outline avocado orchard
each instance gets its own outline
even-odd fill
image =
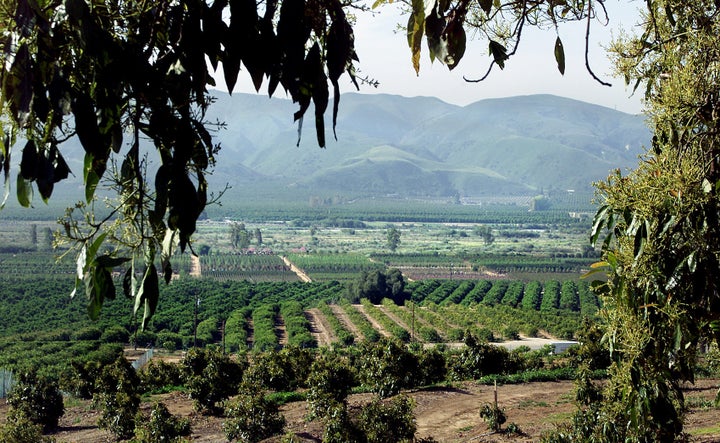
[[[210,70],[222,66],[228,91],[233,90],[242,63],[248,71],[258,91],[266,78],[269,96],[280,86],[300,105],[294,117],[302,128],[303,116],[313,102],[318,145],[325,146],[324,114],[329,100],[329,82],[334,89],[333,127],[339,104],[338,79],[346,70],[355,84],[353,34],[345,12],[348,4],[338,1],[226,1],[183,0],[176,2],[87,2],[83,0],[4,0],[0,5],[0,61],[0,110],[4,118],[0,132],[0,162],[4,179],[3,206],[10,191],[11,158],[16,142],[25,141],[15,188],[20,205],[31,206],[35,187],[45,202],[51,197],[54,185],[72,173],[62,153],[62,142],[76,135],[86,153],[82,172],[86,199],[68,210],[62,222],[64,235],[77,250],[77,291],[84,291],[89,301],[88,314],[96,319],[105,299],[116,296],[110,270],[124,263],[128,268],[123,287],[126,296],[136,299],[134,310],[144,307],[144,323],[152,317],[158,302],[158,269],[168,282],[171,274],[170,256],[176,243],[185,251],[196,226],[196,221],[213,194],[208,194],[206,175],[219,149],[211,137],[212,123],[205,120],[205,113],[211,102],[206,87],[215,83]],[[118,194],[108,218],[96,220],[94,202],[98,185],[105,185]],[[149,139],[160,158],[160,167],[151,172],[142,138]]]

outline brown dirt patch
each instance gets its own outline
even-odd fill
[[[457,383],[452,387],[429,388],[406,393],[414,399],[418,438],[431,436],[440,442],[456,443],[461,442],[529,442],[538,441],[542,433],[554,429],[555,425],[564,421],[574,412],[572,382],[565,381],[498,386],[498,405],[505,410],[508,423],[515,422],[526,435],[491,434],[479,416],[480,406],[494,399],[494,388],[472,382]],[[690,403],[703,405],[692,407],[687,417],[686,429],[693,437],[691,442],[720,442],[720,432],[717,425],[720,420],[720,409],[710,406],[710,401],[714,399],[720,380],[699,380],[696,384],[686,387],[685,395]],[[67,403],[66,412],[60,421],[60,428],[53,436],[60,442],[104,443],[113,440],[111,433],[96,428],[99,412],[92,408],[90,401],[69,399]],[[172,413],[192,420],[192,442],[213,442],[226,441],[222,428],[222,418],[204,416],[195,412],[187,395],[177,392],[154,396],[141,407],[148,412],[154,401],[163,401]],[[287,431],[293,432],[303,441],[319,441],[322,434],[322,424],[305,420],[306,408],[305,402],[294,402],[280,407],[287,421]],[[369,394],[350,395],[349,402],[351,410],[355,410],[373,397]],[[0,423],[5,423],[8,407],[4,402],[0,404]]]
[[[304,312],[305,316],[309,323],[312,336],[316,339],[318,346],[328,346],[333,342],[337,341],[337,337],[331,331],[323,314],[317,308],[313,308]]]
[[[365,311],[364,306],[360,304],[355,304],[351,306],[356,309],[372,324],[373,328],[377,330],[379,333],[385,337],[391,337],[391,334],[384,327]]]
[[[333,313],[342,325],[355,337],[355,341],[358,342],[364,340],[364,336],[358,328],[350,319],[347,314],[341,306],[333,304],[328,304]]]
[[[281,315],[275,315],[275,333],[278,339],[279,346],[286,346],[288,343],[288,337],[286,328],[284,320]]]
[[[190,270],[189,274],[191,277],[195,277],[200,278],[202,275],[200,257],[196,255],[191,254],[190,259],[191,261],[190,266]]]

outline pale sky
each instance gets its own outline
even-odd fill
[[[404,32],[395,32],[397,23],[407,21],[407,17],[400,17],[393,5],[380,8],[380,14],[360,14],[354,27],[356,50],[360,59],[358,66],[362,75],[380,81],[378,88],[362,84],[360,93],[383,93],[407,96],[433,96],[449,103],[465,105],[482,99],[533,94],[553,94],[597,104],[629,113],[639,113],[642,109],[640,93],[633,96],[622,79],[611,77],[610,63],[602,47],[619,28],[630,29],[637,19],[637,7],[643,5],[627,0],[608,0],[606,4],[612,22],[605,28],[598,22],[593,23],[590,47],[590,63],[595,73],[603,80],[612,83],[612,87],[603,86],[596,82],[585,69],[584,54],[585,23],[561,25],[559,32],[565,48],[566,68],[564,77],[558,72],[553,53],[556,34],[554,28],[542,32],[526,27],[518,53],[508,61],[504,71],[495,66],[489,78],[479,83],[469,83],[463,80],[463,75],[469,78],[479,78],[487,71],[489,60],[486,40],[468,39],[468,46],[464,58],[452,72],[438,62],[430,63],[426,44],[423,42],[420,76],[416,75],[412,66],[410,52]],[[254,92],[245,72],[241,72],[236,89],[240,92]],[[356,91],[346,74],[340,80],[341,92]],[[219,79],[218,86],[224,85],[224,81]],[[283,96],[279,90],[275,95]]]

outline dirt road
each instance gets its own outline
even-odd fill
[[[288,266],[291,270],[291,271],[295,273],[301,281],[306,282],[312,282],[312,281],[308,275],[303,271],[297,267],[285,256],[281,256],[281,258],[287,267]]]

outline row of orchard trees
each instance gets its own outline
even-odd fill
[[[7,423],[0,427],[0,437],[5,441],[46,441],[42,434],[54,431],[64,411],[64,399],[60,392],[82,399],[91,399],[100,413],[98,426],[111,432],[116,438],[151,443],[190,435],[192,429],[187,418],[173,416],[161,402],[155,404],[149,414],[140,410],[141,395],[181,387],[188,392],[196,410],[203,414],[223,417],[222,429],[229,441],[255,442],[284,432],[285,422],[272,393],[304,392],[292,398],[307,400],[309,420],[319,420],[323,426],[322,440],[332,442],[379,442],[412,440],[415,434],[412,399],[401,393],[405,390],[452,380],[478,379],[483,377],[533,373],[540,377],[566,377],[571,374],[574,358],[555,360],[546,349],[535,351],[524,349],[511,352],[488,344],[467,333],[463,349],[424,349],[420,346],[407,346],[396,340],[384,338],[376,342],[367,341],[356,347],[318,351],[291,346],[281,350],[257,351],[250,356],[242,352],[232,357],[215,348],[192,348],[180,363],[169,363],[154,360],[136,372],[123,357],[121,348],[112,348],[91,358],[73,360],[71,368],[58,377],[40,375],[33,370],[19,371],[19,381],[8,401],[11,407]],[[348,409],[348,397],[353,388],[371,392],[376,396],[357,410]],[[607,364],[606,351],[599,351],[592,357],[602,364]],[[10,435],[22,435],[25,440],[7,440]]]
[[[500,304],[522,309],[548,311],[560,309],[580,312],[584,315],[594,315],[600,305],[600,301],[592,291],[588,282],[584,281],[564,280],[566,281],[550,280],[545,282],[533,281],[528,282],[501,280],[479,280],[475,281],[451,280],[424,280],[411,283],[408,288],[412,300],[421,303],[432,303],[445,306],[455,304],[469,305],[476,304],[491,306]]]

